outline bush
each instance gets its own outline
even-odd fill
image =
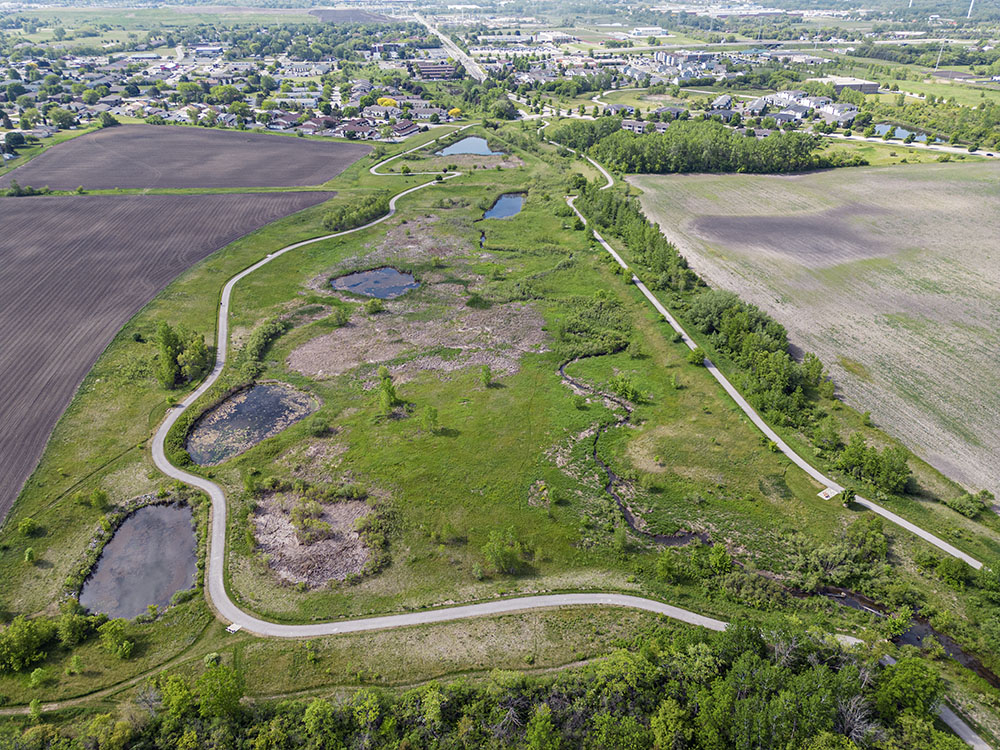
[[[902,493],[906,490],[911,473],[907,462],[906,451],[898,446],[887,447],[880,452],[877,448],[867,445],[862,433],[853,433],[837,460],[836,466],[856,478],[866,480],[879,489],[891,493]]]
[[[388,192],[381,192],[358,203],[339,205],[327,212],[323,219],[324,227],[333,232],[344,231],[362,226],[389,212],[390,196]]]
[[[38,532],[39,527],[36,521],[32,518],[28,517],[21,520],[18,525],[18,533],[26,537],[34,536]]]
[[[694,349],[689,351],[687,355],[687,361],[693,365],[702,366],[704,365],[705,355],[699,346]]]
[[[21,671],[34,663],[44,660],[47,656],[46,648],[56,637],[56,627],[50,620],[38,618],[30,620],[22,615],[14,618],[10,625],[0,632],[0,673]]]
[[[954,498],[947,498],[944,503],[954,510],[967,517],[971,518],[975,518],[985,509],[989,508],[995,500],[991,492],[983,490],[975,494],[967,493]]]
[[[130,657],[134,646],[133,642],[126,639],[126,629],[127,623],[123,618],[110,620],[99,627],[98,631],[102,648],[108,653],[124,660]]]
[[[503,530],[496,530],[491,531],[487,542],[483,547],[482,551],[488,562],[498,573],[512,575],[520,572],[523,562],[522,558],[524,551],[520,542],[516,539],[513,526]]]

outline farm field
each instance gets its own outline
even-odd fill
[[[74,139],[46,152],[0,178],[0,187],[9,185],[12,180],[36,187],[47,186],[55,190],[73,190],[80,186],[89,189],[159,189],[314,186],[327,182],[371,150],[368,145],[294,138],[260,133],[230,132],[201,128],[134,125],[99,130]]]
[[[86,373],[120,327],[179,273],[224,245],[279,218],[329,199],[330,193],[314,191],[243,195],[154,196],[49,196],[4,200],[5,221],[0,243],[4,271],[0,278],[0,336],[6,345],[0,365],[0,425],[0,452],[4,457],[0,471],[0,517],[6,515],[23,482],[36,463],[53,426]]]
[[[1000,231],[1000,172],[994,164],[936,164],[845,170],[790,177],[756,176],[638,176],[630,181],[644,191],[641,201],[647,213],[679,247],[696,270],[714,285],[732,290],[771,313],[788,328],[793,343],[823,358],[847,399],[941,471],[972,488],[996,490],[1000,483],[995,447],[1000,439],[1000,337],[1000,284],[994,239]]]

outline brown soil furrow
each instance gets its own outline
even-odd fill
[[[372,150],[369,145],[295,138],[272,134],[173,126],[129,125],[99,130],[60,144],[0,178],[0,186],[8,186],[12,180],[36,187],[48,186],[55,190],[73,190],[80,186],[90,189],[162,189],[187,188],[278,187],[321,185],[339,174],[348,166]]]
[[[91,366],[122,325],[178,274],[217,249],[247,233],[281,217],[328,199],[331,193],[303,192],[243,195],[179,196],[116,196],[42,197],[0,200],[4,231],[0,235],[0,338],[4,347],[0,362],[0,493],[0,520],[6,515],[26,478],[35,465],[55,423]]]

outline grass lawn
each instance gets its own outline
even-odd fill
[[[621,512],[604,488],[607,478],[592,458],[595,430],[621,418],[622,410],[600,396],[616,377],[630,380],[640,393],[629,425],[606,429],[597,442],[597,453],[623,480],[620,490],[645,529],[660,533],[700,530],[745,564],[781,573],[787,569],[793,533],[821,544],[860,514],[817,498],[818,487],[763,440],[704,369],[687,363],[685,349],[575,222],[563,203],[568,175],[583,167],[535,140],[533,123],[488,132],[491,142],[518,156],[506,169],[475,170],[404,198],[395,217],[370,230],[315,244],[281,257],[242,281],[233,294],[231,328],[236,348],[263,319],[316,307],[350,310],[350,325],[339,329],[323,318],[303,318],[265,353],[263,377],[287,381],[320,397],[321,411],[219,466],[200,469],[223,486],[231,503],[227,584],[234,599],[257,614],[292,622],[401,611],[540,591],[632,591],[726,619],[742,615],[778,623],[787,615],[822,627],[858,633],[873,623],[869,615],[836,607],[825,599],[783,599],[780,611],[752,610],[739,598],[708,594],[699,584],[665,584],[656,574],[657,549],[646,536],[625,530]],[[55,679],[42,689],[30,689],[25,674],[0,679],[0,692],[18,703],[133,688],[127,682],[160,665],[189,676],[201,670],[203,654],[216,651],[245,670],[255,696],[333,694],[364,683],[391,686],[484,671],[491,667],[548,669],[604,653],[656,623],[658,618],[622,610],[571,610],[516,615],[398,631],[289,642],[225,635],[200,598],[171,609],[154,624],[129,626],[141,645],[136,660],[112,663],[91,642],[80,651],[85,675],[62,678],[68,653],[56,652],[47,665]],[[171,398],[148,374],[154,346],[147,343],[160,319],[203,333],[212,344],[219,289],[235,272],[282,245],[322,233],[323,205],[272,224],[218,252],[180,277],[127,325],[103,355],[67,412],[0,536],[0,604],[5,612],[51,612],[63,580],[100,518],[97,511],[68,501],[71,491],[104,488],[116,502],[165,484],[150,462],[145,444]],[[348,480],[367,488],[387,529],[388,567],[355,581],[309,588],[280,583],[252,542],[254,509],[260,500],[245,487],[269,476],[318,482]],[[597,299],[614,306],[614,327],[634,343],[628,351],[573,360],[565,372],[592,389],[578,399],[560,376],[577,316]],[[362,298],[333,294],[327,280],[346,271],[390,265],[414,273],[422,286],[375,313],[362,312]],[[427,177],[374,177],[365,157],[332,182],[338,201],[362,201],[379,189],[401,190]],[[510,528],[520,546],[521,572],[516,577],[495,571],[483,550],[493,531]],[[372,391],[380,362],[390,368],[402,405],[386,417]],[[27,567],[15,525],[27,515],[39,520],[45,534],[31,541],[44,565]],[[481,220],[482,211],[504,192],[526,193],[524,209],[509,220]],[[889,528],[901,581],[918,582],[911,558],[920,544]],[[919,584],[940,611],[955,607],[955,593],[921,577]],[[987,549],[974,526],[955,527],[976,552]],[[358,361],[344,373],[322,371],[351,357]],[[438,430],[425,428],[421,415],[436,408]],[[486,384],[476,356],[494,364]],[[313,369],[300,363],[306,350],[319,359]],[[333,429],[322,436],[310,429],[319,420]],[[946,518],[928,503],[929,522]]]

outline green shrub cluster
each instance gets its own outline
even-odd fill
[[[591,297],[577,296],[565,301],[570,313],[553,328],[563,354],[569,358],[614,353],[625,349],[630,342],[632,322],[622,304],[605,291],[600,290]]]
[[[632,650],[621,649],[583,668],[554,675],[533,676],[498,669],[480,683],[461,679],[449,684],[434,682],[402,692],[363,688],[341,702],[319,698],[268,703],[244,700],[245,680],[239,669],[224,664],[208,665],[196,680],[175,674],[158,678],[152,688],[157,711],[88,717],[82,726],[58,730],[50,726],[30,728],[14,740],[28,747],[227,747],[236,750],[292,748],[391,748],[585,750],[676,748],[753,748],[960,750],[963,742],[935,728],[933,710],[943,694],[943,683],[930,664],[912,656],[884,668],[870,650],[850,652],[797,626],[777,626],[764,632],[738,621],[723,632],[658,628],[636,640]],[[305,663],[320,666],[323,650],[309,644]]]
[[[807,390],[820,387],[825,381],[822,364],[813,354],[806,354],[800,364],[789,354],[787,334],[784,328],[755,306],[741,301],[734,293],[718,290],[703,290],[691,300],[687,313],[690,320],[702,333],[710,335],[714,346],[731,359],[740,368],[739,383],[745,396],[770,421],[780,424],[803,426],[810,421],[812,405],[806,394]]]
[[[263,370],[263,357],[273,342],[290,328],[290,322],[279,317],[273,317],[266,320],[252,331],[247,341],[234,358],[233,365],[234,369],[242,381],[250,381],[257,377]]]
[[[867,444],[862,434],[854,432],[836,461],[837,467],[854,477],[867,481],[877,488],[887,493],[901,494],[906,490],[911,474],[907,461],[907,452],[901,446],[890,446],[880,450]]]
[[[182,325],[175,329],[163,320],[157,328],[156,341],[158,352],[156,374],[161,385],[165,388],[171,389],[182,383],[195,381],[201,378],[212,366],[214,359],[212,351],[205,345],[204,336],[187,331]]]
[[[366,224],[383,215],[388,213],[391,195],[387,192],[381,192],[360,202],[339,204],[332,208],[324,215],[323,224],[326,229],[334,232],[357,228]]]

